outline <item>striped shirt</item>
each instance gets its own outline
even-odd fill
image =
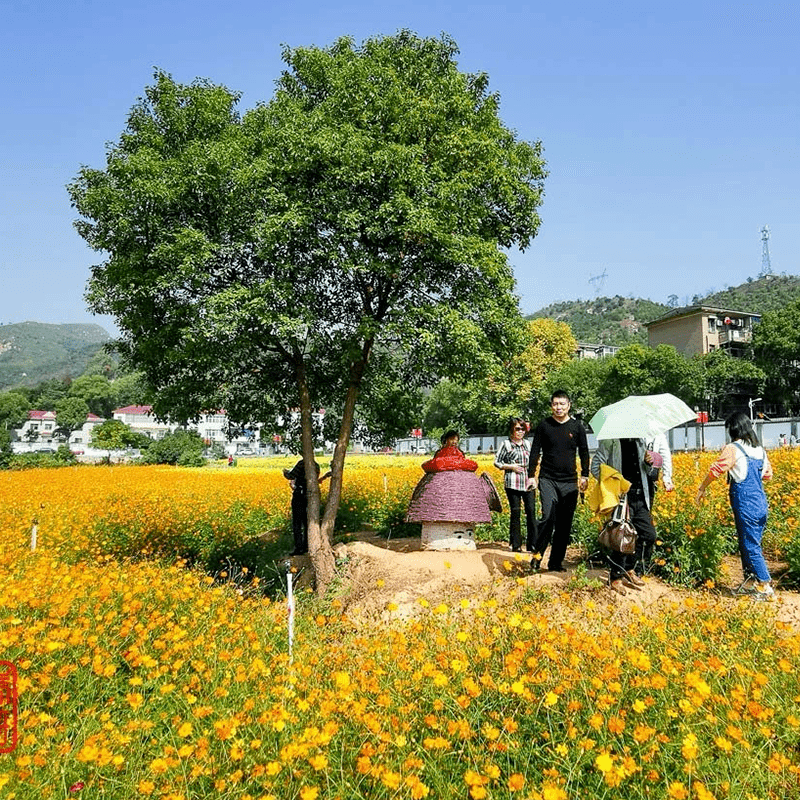
[[[497,452],[494,464],[497,469],[503,469],[503,465],[517,464],[523,467],[523,474],[510,470],[504,470],[504,488],[520,491],[525,491],[528,478],[528,468],[531,443],[529,439],[524,439],[518,443],[506,438]]]

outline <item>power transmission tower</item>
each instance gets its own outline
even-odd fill
[[[598,295],[602,289],[604,283],[607,276],[607,272],[604,268],[603,274],[597,275],[589,278],[589,283],[593,285],[595,295]]]
[[[762,268],[759,277],[763,277],[772,273],[768,243],[770,236],[768,225],[765,224],[761,230],[762,248]]]

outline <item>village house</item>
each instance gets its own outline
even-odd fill
[[[57,427],[56,414],[52,411],[32,410],[28,412],[28,418],[22,426],[14,431],[16,440],[29,443],[38,442],[44,444],[52,444],[55,440],[55,431]]]
[[[730,355],[738,357],[743,356],[747,344],[751,341],[753,329],[761,319],[760,315],[700,305],[695,305],[671,310],[661,317],[647,324],[649,347],[654,348],[661,344],[673,345],[680,353],[688,357],[697,354],[705,354],[719,349],[727,351]]]

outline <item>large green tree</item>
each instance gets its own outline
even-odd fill
[[[14,390],[0,393],[0,427],[6,430],[17,428],[22,426],[27,419],[30,408],[30,404],[27,397],[21,392],[13,391]]]
[[[109,418],[116,404],[116,390],[106,376],[98,374],[85,374],[72,381],[69,387],[68,397],[77,398],[84,401],[92,413],[103,418]]]
[[[508,352],[494,365],[493,369],[475,380],[467,382],[442,382],[434,388],[427,400],[424,412],[423,425],[426,430],[455,427],[475,433],[506,433],[508,419],[512,416],[528,416],[538,411],[537,396],[547,376],[558,370],[573,359],[578,344],[566,324],[555,320],[538,318],[524,322],[520,332],[521,349],[515,352]]]
[[[697,373],[696,383],[697,389],[693,398],[685,398],[688,403],[710,413],[712,418],[723,418],[732,411],[746,408],[748,398],[763,394],[766,375],[751,359],[731,356],[723,350],[716,350],[706,354],[694,356],[691,361],[692,367]]]
[[[73,431],[82,427],[87,420],[89,412],[89,408],[87,404],[83,399],[76,397],[66,397],[56,403],[55,410],[58,429],[68,440],[70,435]]]
[[[91,247],[108,255],[93,271],[87,296],[94,311],[113,315],[122,336],[118,347],[127,366],[141,370],[153,389],[156,413],[186,419],[208,408],[225,407],[234,420],[270,420],[295,407],[301,411],[303,455],[308,476],[313,455],[312,409],[335,407],[341,420],[328,503],[320,526],[317,481],[309,480],[309,542],[319,589],[324,589],[335,572],[330,540],[340,497],[344,458],[362,388],[371,385],[375,360],[385,381],[408,387],[434,383],[443,375],[473,376],[490,369],[497,353],[517,350],[520,320],[506,248],[527,246],[538,229],[544,170],[540,144],[523,142],[499,120],[499,96],[489,91],[487,75],[461,73],[456,62],[457,47],[449,37],[421,38],[407,31],[357,44],[345,37],[326,48],[285,48],[285,67],[273,98],[240,116],[236,108],[240,95],[205,80],[182,86],[160,71],[132,111],[119,141],[108,148],[105,170],[83,168],[69,191],[82,218],[76,226]]]
[[[756,363],[766,374],[765,397],[768,402],[781,404],[784,412],[794,413],[800,406],[800,301],[795,301],[785,306],[782,310],[765,313],[753,332],[753,351]]]
[[[91,434],[91,444],[94,448],[109,450],[121,450],[129,448],[140,448],[148,445],[152,442],[146,435],[135,431],[120,420],[110,419],[93,427]]]

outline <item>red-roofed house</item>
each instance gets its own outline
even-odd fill
[[[81,428],[72,432],[69,438],[69,442],[70,448],[74,451],[83,450],[90,446],[92,431],[95,426],[105,421],[104,419],[90,412],[85,422]]]
[[[163,438],[168,433],[179,427],[173,423],[158,421],[152,413],[152,405],[131,405],[116,409],[112,412],[113,418],[122,422],[137,432],[146,434],[153,439]]]
[[[31,410],[28,413],[28,420],[24,423],[22,427],[16,430],[17,438],[21,441],[29,442],[33,441],[48,442],[52,442],[54,432],[56,428],[56,415],[53,411]]]
[[[16,440],[12,445],[15,452],[28,452],[42,449],[42,445],[50,445],[54,447],[63,442],[63,435],[56,436],[57,419],[54,411],[30,410],[28,414],[28,419],[21,428],[14,430],[14,436]],[[82,428],[72,432],[69,439],[69,444],[72,449],[77,449],[72,445],[76,445],[80,448],[87,447],[91,439],[91,431],[94,426],[105,421],[100,417],[90,412]]]
[[[207,444],[216,443],[223,444],[232,452],[236,452],[239,447],[246,447],[258,441],[258,425],[254,426],[250,432],[228,439],[229,429],[229,419],[224,408],[201,415],[196,422],[191,421],[185,426],[190,430],[195,430]],[[113,418],[121,421],[137,432],[146,434],[154,439],[159,439],[178,428],[178,424],[170,422],[159,422],[152,413],[152,405],[130,405],[113,411]]]

